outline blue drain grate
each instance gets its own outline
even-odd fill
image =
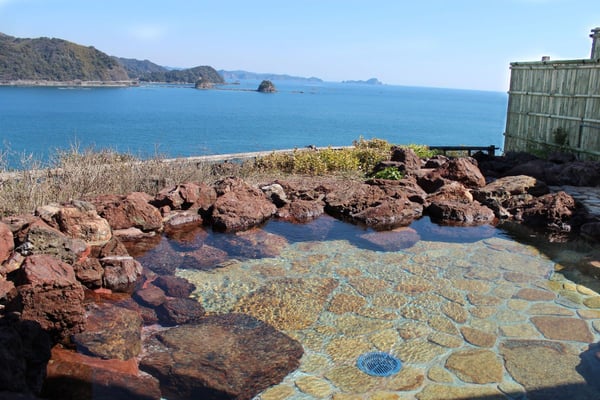
[[[381,377],[385,377],[393,375],[399,372],[402,367],[402,362],[397,358],[390,354],[383,352],[371,352],[360,355],[357,361],[357,367],[362,371],[369,375]]]

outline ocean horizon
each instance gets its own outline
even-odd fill
[[[274,81],[278,91],[273,94],[256,93],[259,81],[242,81],[209,90],[198,90],[189,85],[144,84],[133,87],[0,87],[0,136],[4,150],[12,164],[25,154],[46,162],[57,150],[78,146],[83,149],[109,149],[147,159],[157,155],[171,158],[217,154],[299,148],[311,145],[322,147],[351,145],[354,140],[378,138],[397,144],[497,146],[502,149],[508,96],[503,92],[421,87],[320,82],[306,82]]]

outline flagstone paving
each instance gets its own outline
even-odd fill
[[[178,271],[198,287],[194,294],[209,313],[243,312],[268,322],[301,342],[305,351],[300,368],[256,398],[263,400],[321,399],[347,400],[352,399],[454,399],[478,397],[487,399],[550,398],[589,399],[600,398],[600,391],[589,383],[593,367],[598,368],[594,344],[600,340],[600,296],[594,289],[569,280],[559,273],[560,266],[533,248],[498,236],[471,243],[446,243],[422,241],[401,251],[383,252],[360,249],[343,240],[323,242],[301,242],[288,245],[279,257],[228,263],[212,271]],[[356,365],[357,356],[369,351],[386,351],[403,361],[402,371],[390,377],[374,377],[361,372]]]

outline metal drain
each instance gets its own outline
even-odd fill
[[[382,352],[370,352],[360,355],[357,361],[357,367],[365,373],[373,376],[384,377],[393,375],[399,372],[402,367],[402,363],[399,359],[388,353]]]

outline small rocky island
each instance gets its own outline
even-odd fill
[[[260,84],[257,89],[258,92],[263,93],[274,93],[277,91],[275,85],[269,80],[263,80]]]

